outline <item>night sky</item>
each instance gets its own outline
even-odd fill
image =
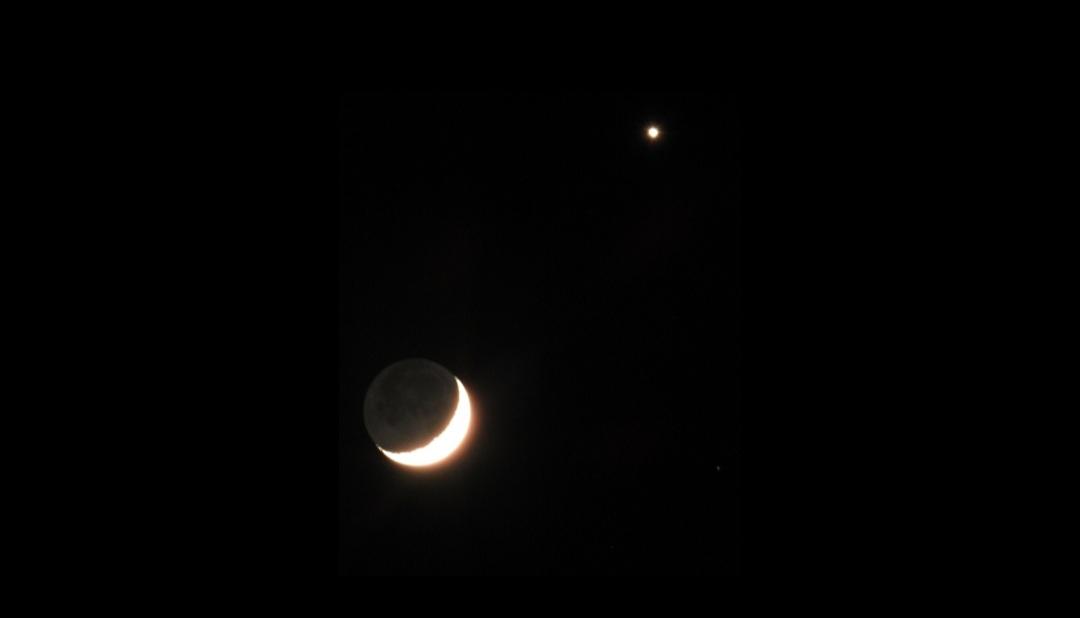
[[[344,574],[734,574],[740,571],[740,117],[733,94],[357,94],[340,98],[340,196],[338,226],[338,570]],[[364,429],[362,406],[366,389],[380,369],[409,356],[430,359],[446,367],[466,385],[474,405],[473,429],[459,454],[449,464],[424,472],[397,466],[379,453]],[[661,140],[650,143],[644,132],[651,123],[662,128]]]
[[[998,344],[978,322],[995,303],[963,304],[979,277],[1007,277],[973,239],[1013,252],[1013,237],[982,232],[992,213],[975,189],[998,192],[1011,175],[958,169],[967,152],[1001,136],[971,112],[990,108],[950,96],[956,70],[936,81],[839,42],[835,58],[814,57],[812,44],[783,48],[763,39],[738,53],[678,53],[634,29],[653,63],[628,62],[624,77],[582,60],[583,89],[545,59],[550,88],[518,62],[501,77],[529,79],[528,91],[456,93],[395,89],[378,71],[437,88],[428,76],[381,61],[393,44],[363,55],[344,53],[341,68],[289,58],[257,71],[246,44],[236,63],[211,53],[212,67],[172,71],[156,57],[113,90],[93,72],[85,87],[57,76],[62,92],[34,98],[53,158],[23,157],[53,173],[37,197],[59,187],[72,195],[28,202],[45,226],[11,226],[34,245],[14,262],[17,278],[39,281],[25,299],[49,321],[22,329],[33,341],[59,327],[60,342],[37,345],[63,368],[63,378],[37,394],[50,410],[74,412],[74,426],[31,410],[62,443],[37,450],[65,464],[49,482],[39,482],[32,467],[18,474],[57,502],[52,531],[31,537],[35,555],[66,571],[92,573],[129,538],[140,557],[123,562],[141,573],[211,574],[482,574],[505,575],[792,574],[799,577],[959,568],[947,555],[967,529],[950,505],[969,485],[934,459],[936,449],[971,467],[970,443],[984,413],[963,374],[970,354]],[[451,460],[426,471],[399,466],[382,454],[368,435],[363,404],[372,381],[387,367],[406,358],[430,358],[462,381],[474,406],[471,433]],[[459,73],[424,63],[463,89],[476,88]],[[724,41],[716,32],[696,37],[668,28],[683,41]],[[646,139],[650,124],[662,129],[659,142]],[[911,56],[903,45],[892,45],[897,60]],[[34,543],[60,539],[58,552]]]

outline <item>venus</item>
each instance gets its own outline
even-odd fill
[[[458,449],[467,435],[471,419],[471,405],[464,385],[444,367],[426,359],[407,359],[390,365],[377,375],[369,388],[364,401],[364,421],[369,434],[381,452],[393,461],[408,466],[420,467],[432,465],[444,460]]]

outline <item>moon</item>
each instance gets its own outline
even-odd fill
[[[658,139],[660,135],[660,131],[657,126],[653,125],[648,127],[647,132],[649,139],[654,140]]]
[[[366,428],[377,448],[388,458],[397,463],[412,467],[430,466],[446,459],[459,448],[467,436],[471,421],[471,405],[468,394],[463,383],[442,366],[425,359],[407,359],[390,365],[377,375],[368,390],[364,403],[364,417]]]

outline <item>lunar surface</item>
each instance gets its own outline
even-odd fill
[[[382,453],[395,462],[410,466],[428,466],[444,460],[457,450],[467,435],[471,419],[471,405],[464,385],[446,369],[431,361],[423,359],[408,359],[391,365],[378,374],[369,388],[364,403],[364,420],[369,434]]]

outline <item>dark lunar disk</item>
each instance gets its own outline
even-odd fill
[[[444,367],[425,359],[406,359],[390,365],[377,375],[368,389],[364,403],[364,420],[368,433],[379,447],[390,452],[407,452],[426,445],[446,428],[453,416],[458,402],[458,390],[455,377]]]

